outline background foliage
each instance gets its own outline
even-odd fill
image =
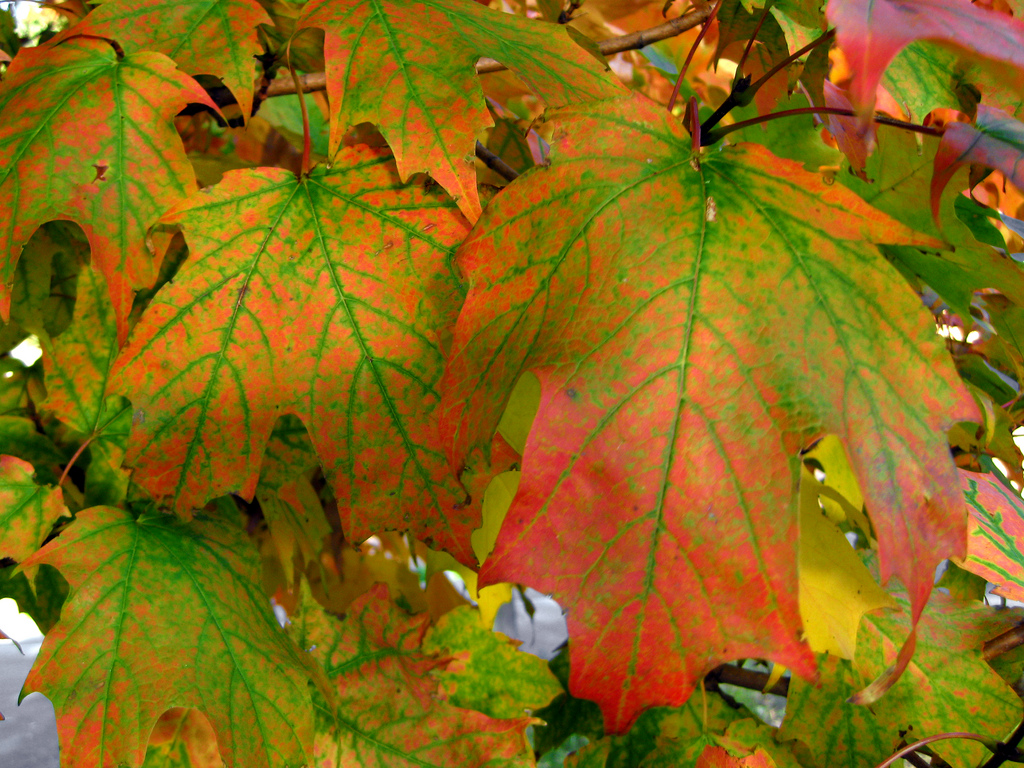
[[[1022,616],[1005,602],[1024,598],[1022,459],[1012,435],[1024,421],[1024,196],[1024,7],[1015,0],[719,0],[715,4],[629,0],[308,0],[47,1],[47,24],[19,37],[12,12],[0,12],[0,352],[0,586],[47,634],[26,686],[55,702],[63,766],[612,766],[873,766],[898,753],[915,765],[995,766],[1021,757]],[[498,607],[528,586],[553,595],[567,612],[570,642],[548,664],[491,630]]]

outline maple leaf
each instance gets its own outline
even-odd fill
[[[933,218],[939,222],[939,204],[943,191],[959,168],[967,164],[975,164],[1001,170],[1009,181],[1020,186],[1024,185],[1024,124],[999,110],[983,105],[979,106],[975,125],[954,122],[946,126],[934,159],[934,172],[931,184],[931,201]]]
[[[494,718],[520,718],[525,710],[534,711],[548,705],[554,697],[562,693],[562,688],[545,661],[531,654],[517,651],[520,641],[511,639],[482,625],[476,607],[462,606],[447,613],[429,630],[422,644],[423,652],[456,659],[445,671],[443,686],[447,700],[455,706],[478,711]]]
[[[863,115],[869,114],[875,102],[875,92],[885,69],[901,50],[917,40],[933,40],[962,50],[971,57],[985,59],[1020,70],[1024,68],[1024,22],[963,0],[829,0],[826,10],[828,20],[836,27],[837,40],[854,75],[850,87],[851,101]],[[1019,83],[1020,75],[1018,71],[1013,76]]]
[[[978,77],[975,69],[961,60],[960,54],[939,44],[921,41],[910,44],[900,52],[885,70],[881,83],[899,105],[905,110],[911,121],[920,122],[935,108],[957,109],[968,114],[974,114],[978,103],[978,92],[972,81]]]
[[[167,515],[133,519],[128,513],[107,506],[83,510],[62,534],[22,564],[27,568],[46,563],[58,568],[73,588],[56,625],[47,635],[25,687],[43,692],[54,704],[64,766],[98,768],[142,764],[151,730],[164,712],[171,707],[197,707],[211,722],[227,766],[298,766],[312,744],[312,709],[307,680],[313,675],[309,662],[284,634],[259,586],[258,561],[243,531],[226,521],[203,519],[187,524]]]
[[[961,470],[960,476],[970,515],[967,557],[957,562],[965,569],[995,584],[994,593],[1014,600],[1024,600],[1024,560],[1019,542],[1024,530],[1024,503],[1019,495],[989,475],[982,475]]]
[[[559,112],[552,167],[526,174],[495,199],[457,256],[470,282],[443,388],[442,427],[451,438],[453,464],[489,436],[519,374],[531,370],[541,380],[541,404],[525,449],[522,480],[496,548],[481,570],[481,583],[525,580],[569,609],[573,693],[601,702],[609,732],[622,732],[647,705],[684,702],[704,673],[725,660],[752,656],[773,659],[807,675],[814,669],[810,651],[798,641],[795,489],[797,452],[814,436],[828,431],[843,438],[865,490],[880,545],[883,579],[895,573],[912,591],[915,617],[927,599],[938,561],[966,550],[963,501],[944,433],[958,414],[976,414],[926,313],[870,242],[934,243],[861,202],[856,196],[752,145],[691,157],[689,139],[662,109],[636,98]],[[756,603],[735,597],[739,591],[761,595]],[[558,573],[543,564],[564,563]]]
[[[341,768],[348,765],[413,766],[468,766],[527,766],[533,763],[526,750],[525,729],[534,719],[526,717],[499,720],[471,710],[458,708],[437,699],[438,675],[451,661],[426,652],[420,647],[428,625],[428,616],[406,617],[394,606],[384,585],[379,585],[352,604],[343,623],[332,620],[310,600],[293,623],[300,644],[322,663],[335,689],[333,707],[321,706],[314,758],[318,766]]]
[[[742,712],[728,705],[720,696],[694,697],[681,707],[655,707],[644,712],[628,732],[622,735],[603,736],[581,727],[578,731],[594,738],[579,754],[585,756],[581,763],[602,768],[628,768],[646,764],[652,754],[677,760],[675,764],[692,765],[704,745],[712,742],[707,737],[708,732],[722,732],[745,716]],[[579,704],[594,706],[589,702],[570,698],[568,710]],[[542,717],[549,716],[549,708],[537,713]],[[573,725],[580,727],[578,719]],[[543,734],[543,730],[538,728],[538,734]]]
[[[296,28],[315,27],[325,30],[327,91],[331,105],[331,155],[340,147],[343,133],[350,126],[369,121],[378,125],[393,152],[402,180],[419,171],[426,171],[457,200],[463,213],[474,222],[481,212],[473,157],[476,133],[493,124],[474,67],[481,56],[493,57],[506,66],[551,107],[621,95],[622,89],[595,58],[574,43],[564,27],[493,11],[469,0],[315,0],[306,6]]]
[[[982,644],[1009,628],[1019,618],[978,603],[963,603],[937,592],[924,610],[918,629],[918,649],[902,678],[880,700],[868,707],[848,703],[847,697],[886,668],[909,626],[908,612],[887,612],[865,616],[858,635],[857,655],[852,663],[827,656],[820,664],[820,687],[792,678],[780,739],[799,739],[807,744],[819,765],[857,767],[876,764],[894,751],[904,737],[909,742],[932,734],[963,731],[1001,738],[1019,722],[1021,700],[982,658]],[[986,748],[974,741],[952,740],[930,745],[933,750],[953,764],[977,765]],[[906,600],[896,599],[906,609]]]
[[[740,758],[734,756],[722,747],[709,745],[704,748],[696,762],[696,768],[776,768],[776,764],[764,750],[758,747],[751,755]],[[651,768],[655,768],[663,763],[649,762]],[[678,763],[665,763],[666,766]]]
[[[41,486],[33,481],[34,467],[28,462],[9,455],[0,455],[0,543],[0,557],[11,558],[16,561],[23,561],[38,549],[50,532],[57,519],[69,513],[64,505],[60,488]]]
[[[278,416],[288,413],[301,417],[337,497],[346,536],[359,542],[380,529],[413,528],[421,538],[435,540],[463,562],[473,563],[468,537],[478,518],[464,503],[465,494],[447,468],[434,417],[443,365],[442,342],[450,336],[463,291],[450,265],[451,251],[467,232],[466,221],[441,193],[399,183],[390,154],[366,147],[341,151],[331,170],[320,168],[301,179],[279,168],[229,172],[217,187],[198,193],[164,218],[182,226],[192,254],[180,272],[153,300],[116,365],[114,390],[130,393],[135,414],[126,463],[135,468],[134,480],[159,498],[169,496],[176,510],[185,515],[211,498],[233,490],[252,499],[265,446]]]
[[[163,55],[145,52],[119,58],[108,42],[78,37],[54,48],[23,48],[8,69],[0,90],[0,113],[15,117],[0,124],[0,206],[11,214],[0,232],[0,319],[9,319],[12,279],[22,246],[41,223],[54,219],[69,219],[81,225],[92,247],[92,265],[106,277],[118,328],[118,338],[124,341],[134,290],[152,283],[157,276],[144,240],[147,231],[163,212],[195,188],[195,178],[180,141],[171,124],[171,118],[190,101],[214,106],[198,83],[174,69],[173,63]]]
[[[817,482],[812,474],[805,468],[801,472],[800,497],[799,597],[805,636],[812,650],[818,653],[827,652],[843,658],[854,658],[857,630],[863,613],[877,608],[896,607],[895,602],[878,585],[836,524],[825,515],[819,503],[819,494],[827,493],[827,488]]]
[[[53,46],[75,36],[91,36],[115,40],[125,52],[153,51],[166,55],[188,74],[209,74],[220,78],[236,97],[244,119],[248,120],[252,107],[255,63],[253,57],[264,51],[257,38],[256,26],[272,21],[267,13],[256,0],[106,0],[79,22],[56,37],[49,45]]]

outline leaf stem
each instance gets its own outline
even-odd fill
[[[735,71],[741,75],[746,61],[759,32],[770,10],[773,3],[770,1],[766,3],[761,15],[746,45],[743,53]]]
[[[68,476],[69,471],[74,465],[84,450],[94,439],[97,435],[94,433],[80,445],[69,461],[66,465],[58,482],[58,487],[63,487],[64,483]]]
[[[301,164],[301,178],[308,176],[310,169],[311,141],[309,117],[302,87],[290,55],[291,38],[286,48],[286,57],[289,71],[299,99],[303,128],[303,148]]]
[[[722,4],[723,0],[717,0],[715,5],[703,23],[701,30],[691,47],[681,68],[669,100],[667,106],[669,113],[673,111],[681,86],[693,57]]]
[[[964,739],[978,741],[995,753],[999,744],[992,739],[977,734],[965,732],[949,732],[930,736],[913,743],[899,750],[874,768],[887,768],[901,758],[916,751],[921,747],[937,741],[953,739]]]
[[[805,114],[832,114],[844,116],[856,117],[858,113],[848,109],[812,106],[782,111],[763,115],[726,126],[720,126],[709,133],[704,134],[703,142],[705,146],[715,143],[728,134],[747,127],[780,118]],[[877,115],[872,118],[876,123],[915,132],[934,137],[942,137],[943,130],[883,116]],[[702,131],[706,128],[702,124]]]
[[[708,18],[712,10],[710,6],[695,10],[651,28],[597,42],[598,49],[605,55],[643,48],[653,43],[674,37],[701,24]],[[306,92],[326,90],[326,72],[317,72],[300,76],[300,86],[286,79],[272,81],[267,89],[266,97],[294,94],[299,86]],[[477,62],[476,69],[478,74],[500,71],[507,69],[504,65],[491,58],[482,58]]]
[[[824,42],[831,40],[835,33],[833,29],[827,31],[813,41],[784,59],[774,66],[757,81],[751,85],[748,78],[740,78],[727,98],[701,126],[702,133],[710,140],[710,132],[733,108],[742,104],[748,104],[757,91],[779,71]]]

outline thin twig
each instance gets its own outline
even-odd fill
[[[763,115],[726,126],[718,126],[703,137],[702,141],[705,146],[715,143],[728,134],[747,127],[780,118],[804,114],[832,114],[852,117],[856,117],[857,113],[847,108],[809,107],[781,111]],[[873,119],[875,123],[898,128],[934,137],[940,137],[944,134],[942,130],[879,115],[875,115]]]
[[[683,81],[689,66],[698,48],[717,13],[722,4],[723,0],[718,0],[705,20],[700,32],[691,46],[686,58],[679,72],[672,92],[667,105],[668,112],[672,113]]]
[[[497,155],[477,140],[475,150],[476,157],[480,159],[486,166],[510,182],[515,180],[520,174]]]
[[[761,15],[752,33],[747,42],[740,60],[737,66],[737,73],[742,76],[742,72],[747,59],[758,34],[771,9],[771,3],[766,3]]]
[[[711,13],[711,7],[707,6],[651,28],[604,40],[597,43],[598,49],[605,55],[643,48],[653,43],[676,36],[703,23]],[[326,74],[321,72],[299,76],[304,92],[326,90]],[[296,85],[284,78],[271,82],[267,89],[266,97],[271,97],[296,93]],[[500,71],[508,68],[494,59],[482,58],[477,62],[476,69],[478,74]]]
[[[876,768],[887,768],[901,758],[911,753],[916,752],[919,748],[928,744],[943,740],[956,739],[961,739],[978,741],[990,749],[995,748],[995,741],[986,737],[976,734],[964,732],[952,732],[934,735],[924,738],[899,750],[884,761],[876,766]]]

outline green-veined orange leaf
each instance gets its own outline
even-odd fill
[[[212,497],[231,491],[253,498],[266,442],[278,417],[289,412],[303,419],[326,474],[334,486],[347,537],[359,542],[380,529],[410,528],[472,565],[469,537],[479,518],[464,505],[465,494],[447,467],[436,425],[437,385],[443,369],[442,348],[451,331],[463,294],[450,262],[453,248],[465,235],[468,226],[451,201],[438,191],[400,184],[390,154],[365,148],[343,150],[330,170],[320,168],[301,180],[280,168],[229,172],[218,186],[196,194],[165,218],[182,226],[192,254],[174,280],[155,296],[117,364],[118,388],[132,396],[133,426],[126,464],[135,468],[135,481],[185,515]]]
[[[38,485],[33,479],[34,469],[32,464],[12,456],[0,455],[0,557],[11,558],[18,562],[24,560],[37,550],[51,530],[57,519],[68,513],[63,501],[60,489]]]
[[[9,317],[10,285],[22,247],[40,224],[53,219],[75,220],[85,231],[92,248],[92,265],[106,277],[121,340],[125,339],[134,290],[152,283],[158,275],[144,237],[160,215],[194,189],[195,177],[170,120],[187,102],[213,103],[196,82],[174,69],[172,62],[161,54],[144,52],[119,58],[108,42],[79,37],[56,47],[23,48],[9,67],[0,89],[0,111],[6,118],[0,125],[0,207],[9,213],[0,230],[0,318]]]
[[[249,117],[252,105],[255,74],[255,55],[264,52],[257,38],[256,26],[270,22],[269,14],[254,0],[107,0],[95,8],[80,22],[62,33],[53,44],[81,34],[112,39],[126,52],[154,51],[168,56],[184,71],[192,75],[207,74],[219,77],[235,96],[245,119]]]
[[[493,11],[471,0],[315,0],[307,5],[298,27],[321,27],[326,33],[327,89],[331,104],[331,153],[337,151],[346,128],[364,122],[376,123],[392,149],[402,178],[425,170],[458,201],[464,214],[474,221],[481,212],[473,157],[476,133],[492,124],[474,68],[480,57],[492,57],[506,66],[550,106],[621,95],[621,88],[585,50],[574,43],[563,26]]]
[[[494,551],[482,567],[481,583],[527,581],[568,608],[574,694],[601,701],[609,732],[622,732],[646,706],[684,702],[704,674],[723,661],[750,656],[771,658],[806,675],[813,671],[813,657],[803,643],[796,601],[796,493],[799,450],[824,431],[841,436],[863,485],[880,544],[883,578],[896,574],[910,586],[916,616],[927,599],[938,561],[966,550],[963,500],[944,434],[957,415],[977,412],[922,306],[870,242],[937,243],[878,212],[844,189],[750,144],[692,157],[689,137],[664,111],[636,98],[560,112],[551,167],[529,172],[495,199],[458,255],[470,282],[445,383],[443,427],[451,438],[453,463],[489,438],[517,377],[531,369],[541,381],[541,404],[526,446],[521,484]]]
[[[25,689],[41,691],[54,703],[65,768],[114,768],[123,764],[138,766],[143,762],[150,733],[160,716],[172,707],[196,707],[210,720],[226,765],[250,768],[280,768],[303,765],[312,746],[312,709],[308,681],[312,666],[280,628],[260,587],[257,557],[243,530],[224,520],[197,519],[188,524],[166,514],[134,519],[128,513],[107,506],[83,510],[63,533],[23,564],[28,567],[45,563],[57,567],[72,587],[56,627],[47,635]]]

